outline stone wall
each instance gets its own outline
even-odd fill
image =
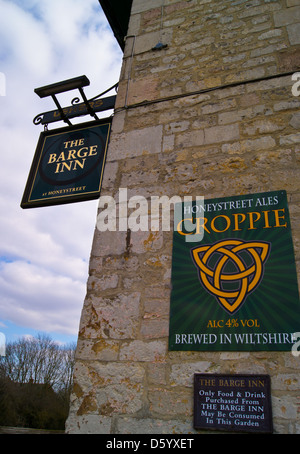
[[[287,191],[297,267],[299,272],[300,248],[299,206],[300,194],[299,162],[300,158],[300,97],[292,95],[292,73],[300,69],[300,0],[225,0],[134,0],[128,33],[101,195],[113,196],[117,202],[120,188],[127,188],[127,197],[142,196],[150,200],[150,196],[203,195],[205,199],[285,189]],[[156,434],[179,433],[202,433],[193,429],[193,373],[238,373],[269,374],[271,378],[274,433],[299,433],[299,377],[300,359],[287,352],[168,352],[168,341],[173,231],[100,231],[95,227],[87,289],[80,325],[70,413],[67,423],[67,433],[145,433]],[[160,42],[168,45],[160,50],[151,50]]]

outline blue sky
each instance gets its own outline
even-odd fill
[[[46,333],[59,342],[76,342],[80,317],[86,290],[89,258],[97,214],[97,200],[73,204],[22,210],[20,204],[38,139],[44,127],[34,125],[32,120],[38,113],[55,109],[53,101],[49,98],[40,99],[34,92],[35,88],[85,74],[90,79],[90,85],[84,89],[90,99],[119,81],[122,54],[97,0],[0,0],[0,84],[4,79],[5,87],[0,87],[0,153],[1,159],[0,200],[0,330],[9,342],[23,335],[34,335],[41,332]],[[71,92],[59,98],[63,106],[69,105],[78,92]],[[50,130],[66,125],[60,122],[49,125]],[[91,121],[91,117],[82,117],[73,122]],[[107,111],[103,116],[110,116],[113,111]]]

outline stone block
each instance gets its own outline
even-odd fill
[[[300,135],[299,133],[295,133],[293,134],[288,135],[280,137],[280,144],[283,145],[287,145],[300,143]]]
[[[153,154],[161,152],[162,142],[162,125],[132,131],[127,133],[116,134],[110,138],[109,151],[107,158],[109,162],[111,161],[129,158],[137,156]]]
[[[221,142],[225,142],[235,140],[239,138],[239,128],[238,124],[231,124],[227,126],[217,126],[209,128],[204,129],[204,143],[207,144],[217,143]]]
[[[196,373],[207,373],[208,371],[212,372],[212,363],[209,361],[200,361],[196,362],[185,362],[178,364],[172,365],[171,369],[170,378],[170,382],[171,386],[184,386],[189,388],[193,387],[193,375]],[[217,366],[214,371],[217,372],[220,366]]]
[[[144,387],[143,386],[145,371],[143,367],[137,364],[111,362],[106,364],[94,363],[91,368],[92,373],[96,375],[98,384],[96,392],[96,399],[100,414],[108,416],[113,414],[124,413],[130,414],[138,412],[142,408],[143,404]]]
[[[281,373],[277,374],[277,376],[273,378],[272,383],[272,387],[275,391],[275,389],[279,390],[284,389],[290,391],[297,391],[299,388],[299,383],[300,379],[298,373],[290,374],[288,372],[284,373]]]
[[[300,112],[296,112],[298,113],[293,114],[291,119],[289,123],[292,127],[298,130],[300,130]]]
[[[300,20],[299,18],[299,23],[295,24],[288,25],[287,28],[289,39],[291,45],[296,45],[300,44]]]
[[[274,19],[275,25],[276,27],[280,27],[295,23],[300,22],[300,6],[295,6],[293,7],[274,12]]]
[[[118,163],[116,162],[107,162],[105,165],[102,183],[102,188],[105,189],[111,188],[114,186],[118,170]]]
[[[169,332],[169,319],[157,318],[152,318],[147,318],[141,321],[140,333],[143,339],[154,339],[165,338],[168,336]]]
[[[149,394],[150,410],[153,416],[161,416],[165,417],[174,418],[179,416],[192,417],[192,411],[193,407],[192,400],[192,391],[189,389],[188,391],[186,390],[175,389],[171,391],[164,388],[153,388]]]
[[[163,245],[163,233],[161,232],[141,231],[131,232],[131,252],[139,254],[143,253],[156,251],[160,249]]]
[[[175,145],[178,147],[193,147],[203,145],[204,141],[204,133],[201,129],[197,131],[191,131],[186,133],[180,134],[178,134],[176,138]]]
[[[113,134],[117,134],[122,132],[124,127],[125,117],[126,113],[125,111],[122,111],[115,113],[112,121],[112,126],[111,133]]]
[[[241,141],[241,150],[245,152],[246,151],[254,151],[261,150],[274,147],[276,145],[276,141],[274,140],[272,136],[264,136],[260,138],[249,139]]]
[[[296,71],[299,69],[300,65],[300,50],[297,49],[297,50],[281,52],[278,53],[279,68],[281,72]]]
[[[131,376],[126,379],[116,384],[109,384],[104,387],[99,389],[96,396],[97,400],[98,410],[100,415],[108,416],[122,414],[132,414],[138,412],[143,407],[143,399],[144,387],[139,383],[135,383],[131,380]]]
[[[120,360],[125,361],[134,361],[161,362],[165,360],[166,349],[166,345],[164,341],[155,341],[145,342],[140,340],[136,340],[129,343],[123,343],[121,347],[120,356]]]
[[[134,46],[134,54],[137,55],[137,54],[149,51],[159,42],[160,35],[159,31],[153,31],[155,32],[144,33],[136,38],[136,40]]]
[[[101,292],[107,289],[112,289],[117,287],[119,279],[117,275],[102,275],[101,277],[91,276],[89,277],[87,285],[87,291],[91,291],[96,293]]]
[[[134,79],[129,81],[128,89],[128,93],[127,97],[126,104],[129,105],[140,103],[145,101],[149,101],[159,98],[159,81],[160,83],[159,77],[155,76],[145,76],[144,78],[138,79]]]
[[[86,303],[86,309],[82,314],[80,326],[80,333],[86,337],[90,338],[109,339],[130,339],[136,336],[139,323],[140,303],[140,292],[134,292],[129,294],[119,294],[105,298],[101,296],[95,297],[91,295]],[[99,349],[103,347],[100,344]]]
[[[67,420],[66,425],[66,433],[87,434],[110,434],[111,426],[111,418],[103,416],[97,415],[85,415],[79,416],[71,414]]]
[[[82,360],[110,361],[114,361],[118,359],[119,351],[119,343],[113,340],[101,339],[97,340],[98,338],[98,331],[96,328],[96,339],[85,339],[79,338],[77,348],[76,354],[76,358]],[[90,334],[87,330],[87,333],[83,325],[79,332],[80,336],[82,335],[89,336]]]
[[[120,255],[125,253],[127,248],[126,245],[126,238],[127,232],[123,231],[110,231],[108,230],[100,233],[96,227],[92,249],[93,255],[97,257],[101,257],[109,255]]]
[[[273,395],[272,400],[272,406],[273,414],[275,414],[277,418],[281,418],[285,419],[296,420],[297,416],[297,408],[294,402],[293,403],[293,398],[288,395],[277,397]]]
[[[132,171],[129,173],[122,173],[121,182],[121,187],[125,188],[133,186],[137,186],[143,184],[152,186],[157,180],[159,176],[159,169],[154,169],[156,168],[148,169],[150,168],[146,169],[142,169],[134,171]]]
[[[151,4],[149,4],[149,0],[141,0],[137,2],[133,2],[131,13],[132,15],[150,10],[162,6],[164,0],[151,0]]]

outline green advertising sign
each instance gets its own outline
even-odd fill
[[[293,334],[300,331],[300,309],[298,287],[286,191],[272,192],[205,200],[203,204],[186,205],[182,204],[181,211],[182,215],[174,230],[172,268],[172,285],[170,315],[169,349],[187,351],[290,351],[295,340]],[[190,235],[204,233],[202,241],[192,242]]]
[[[75,126],[42,132],[39,139],[21,204],[21,208],[27,208],[61,204],[94,199],[99,197],[111,123],[110,118],[95,122],[90,122]]]

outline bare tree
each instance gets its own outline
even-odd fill
[[[2,377],[6,377],[16,383],[32,383],[47,384],[57,390],[70,388],[72,381],[74,363],[75,345],[70,345],[66,347],[61,347],[47,335],[43,334],[39,334],[36,338],[21,338],[14,342],[7,344],[5,357],[0,357],[0,367]]]
[[[0,425],[16,426],[63,430],[69,409],[69,402],[72,383],[75,351],[75,345],[71,344],[63,347],[59,345],[48,336],[40,333],[36,338],[22,338],[6,345],[6,355],[0,357]]]

